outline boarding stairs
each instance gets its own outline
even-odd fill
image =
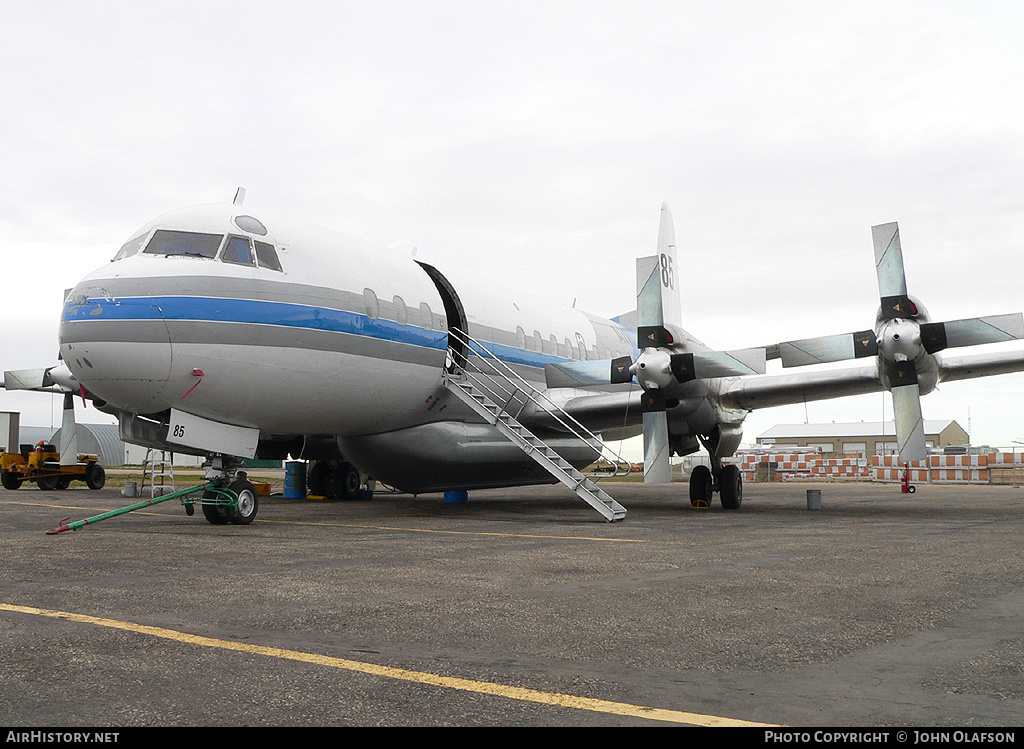
[[[517,418],[529,403],[540,409],[571,434],[594,450],[596,461],[611,463],[614,469],[609,475],[624,475],[630,471],[630,464],[614,452],[610,459],[606,454],[607,448],[601,440],[497,357],[478,341],[452,327],[448,332],[450,339],[462,343],[468,353],[463,354],[450,347],[448,361],[443,379],[446,388],[487,422],[495,426],[506,438],[597,511],[609,522],[623,520],[626,509],[523,425]]]

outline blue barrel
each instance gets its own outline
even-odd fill
[[[468,502],[468,492],[465,490],[455,490],[453,491],[448,491],[444,492],[444,503],[464,503]]]
[[[306,496],[306,464],[302,461],[290,461],[285,464],[285,474],[284,497],[292,499],[304,499]]]

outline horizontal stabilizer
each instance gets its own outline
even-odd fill
[[[4,371],[4,387],[8,390],[41,390],[52,386],[52,383],[47,376],[48,368],[36,369]]]
[[[4,371],[4,387],[8,390],[28,390],[57,393],[77,392],[81,387],[79,382],[63,362],[57,365],[46,368],[38,369]]]

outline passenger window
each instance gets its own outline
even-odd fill
[[[268,268],[277,271],[283,271],[282,267],[275,249],[271,244],[259,241],[255,241],[256,255],[260,267]]]
[[[375,294],[371,289],[365,288],[363,293],[366,311],[367,315],[372,319],[377,319],[379,316],[379,307],[378,300]]]
[[[407,309],[404,301],[401,297],[396,295],[393,299],[395,314],[395,320],[399,325],[407,325]]]
[[[525,333],[522,327],[517,326],[516,330],[516,334],[517,346],[521,349],[526,349],[526,340]]]
[[[565,351],[564,356],[569,359],[575,359],[575,353],[572,345],[569,339],[567,337],[564,342]]]
[[[551,335],[549,340],[550,342],[550,353],[558,356],[558,345],[556,337],[553,335]]]
[[[229,236],[221,256],[221,260],[228,263],[253,266],[255,265],[255,261],[253,257],[251,244],[248,238],[236,236]]]
[[[420,323],[423,328],[427,330],[433,330],[433,317],[432,312],[429,306],[426,302],[420,303]]]
[[[143,253],[168,256],[187,256],[207,258],[214,258],[223,238],[222,235],[169,230],[156,230]]]
[[[123,245],[112,261],[116,261],[137,254],[145,244],[148,234],[143,234],[130,240]]]

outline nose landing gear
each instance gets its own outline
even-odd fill
[[[258,513],[258,494],[253,484],[248,481],[246,471],[238,470],[242,464],[238,459],[227,456],[215,456],[205,463],[206,477],[212,484],[203,494],[202,508],[204,516],[210,524],[219,525],[230,523],[238,525],[247,525],[252,523]]]

